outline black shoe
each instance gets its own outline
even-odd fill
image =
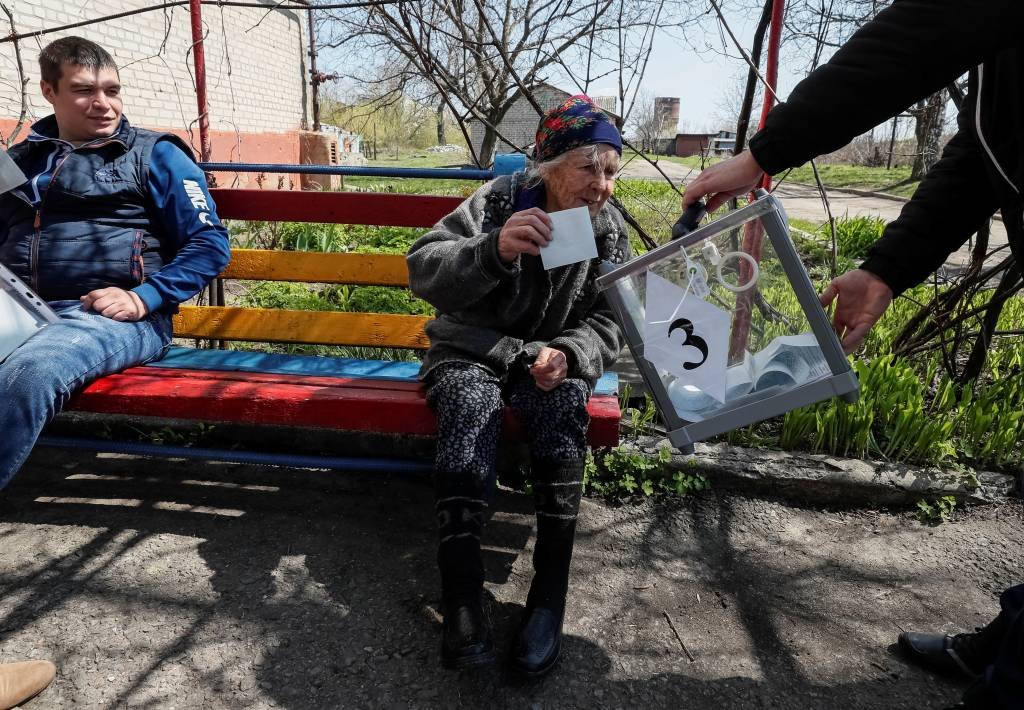
[[[514,669],[529,677],[539,677],[549,672],[559,660],[562,638],[562,614],[543,607],[537,607],[527,612],[526,619],[519,632],[511,663]]]
[[[969,638],[975,634],[960,634],[956,636],[934,633],[905,632],[900,634],[898,642],[901,649],[911,661],[947,676],[966,676],[972,679],[978,678],[986,664],[980,664],[969,651],[970,646]]]
[[[441,654],[443,667],[451,669],[459,669],[474,668],[494,662],[495,655],[493,641],[489,622],[479,603],[457,603],[446,607],[443,621]]]

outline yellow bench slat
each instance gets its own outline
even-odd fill
[[[422,328],[431,318],[422,316],[368,313],[308,311],[227,307],[208,307],[183,306],[174,318],[174,336],[182,337],[227,340],[424,349],[429,348],[429,341]]]
[[[361,285],[408,286],[408,272],[404,255],[337,253],[233,249],[231,262],[220,277],[228,279],[237,279]]]

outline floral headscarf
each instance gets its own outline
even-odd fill
[[[604,111],[597,106],[588,96],[580,94],[569,98],[559,106],[550,110],[542,117],[537,131],[533,159],[538,162],[547,161],[572,149],[586,145],[602,143],[612,145],[621,156],[622,144],[620,133]]]

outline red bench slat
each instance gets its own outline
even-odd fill
[[[219,216],[223,219],[377,225],[382,226],[430,227],[461,204],[464,198],[454,197],[358,192],[324,192],[218,188],[211,191]]]
[[[147,416],[254,424],[322,427],[341,430],[420,435],[436,435],[436,422],[425,398],[425,388],[422,384],[357,378],[341,378],[188,370],[162,371],[156,368],[132,368],[120,374],[108,376],[91,384],[72,399],[68,409],[98,413]],[[615,446],[618,442],[619,405],[616,396],[592,396],[588,408],[591,418],[588,440],[593,446]],[[507,409],[505,419],[507,435],[521,437],[521,428]]]

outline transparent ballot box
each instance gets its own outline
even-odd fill
[[[49,324],[59,322],[59,317],[47,304],[0,262],[0,363],[29,338]]]
[[[791,241],[783,208],[776,198],[758,190],[758,200],[622,265],[603,264],[598,284],[611,303],[640,372],[668,428],[671,443],[685,449],[695,442],[835,396],[856,402],[858,383]]]

